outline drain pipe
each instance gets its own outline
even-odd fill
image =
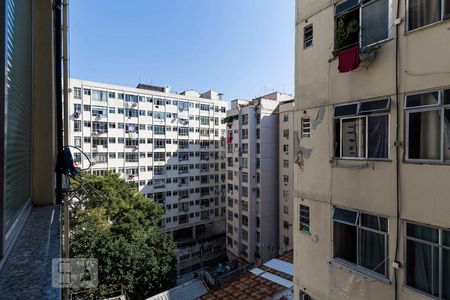
[[[63,14],[62,34],[63,56],[63,81],[64,103],[64,145],[69,145],[69,97],[69,84],[68,79],[69,73],[68,54],[69,56],[68,41],[68,0],[63,0],[62,6]],[[69,208],[69,197],[65,194],[63,205],[63,211],[64,227],[63,236],[64,234],[63,251],[64,259],[70,259],[69,236],[70,217]],[[67,287],[68,282],[66,282],[63,291],[63,300],[69,300],[70,292],[68,285]]]
[[[400,266],[398,263],[398,258],[400,239],[400,201],[401,197],[400,190],[400,143],[399,139],[400,135],[400,110],[399,79],[399,27],[401,22],[399,21],[400,15],[400,0],[397,0],[397,8],[395,24],[396,37],[395,38],[395,78],[396,100],[396,138],[395,142],[396,150],[396,238],[395,251],[394,264],[397,266],[394,270],[395,294],[395,300],[399,299],[398,290],[398,269]]]

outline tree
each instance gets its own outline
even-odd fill
[[[70,241],[70,251],[71,257],[86,258],[97,258],[99,270],[99,287],[96,294],[100,295],[107,290],[108,286],[122,284],[126,289],[129,296],[133,299],[142,299],[169,288],[173,285],[175,277],[175,245],[172,239],[157,226],[164,213],[163,209],[152,200],[139,193],[135,187],[111,173],[101,177],[86,174],[82,174],[80,182],[86,182],[82,187],[94,186],[95,190],[80,188],[78,194],[88,194],[71,212]]]

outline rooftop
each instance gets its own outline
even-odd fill
[[[292,274],[293,266],[293,250],[275,259],[272,259],[261,266],[252,269],[222,284],[211,290],[206,294],[198,299],[218,299],[267,299],[280,298],[284,295],[288,299],[292,289],[293,283],[293,278]]]

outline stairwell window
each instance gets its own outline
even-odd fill
[[[408,2],[407,26],[409,31],[442,21],[443,20],[450,17],[450,4],[448,0],[410,0]]]
[[[347,159],[388,159],[389,141],[389,115],[390,99],[383,99],[381,100],[374,100],[335,106],[334,110],[335,126],[335,157]]]
[[[311,124],[310,117],[302,117],[301,120],[301,137],[304,138],[310,138],[311,134]]]
[[[311,24],[304,27],[304,49],[305,49],[313,45],[313,25]]]
[[[338,260],[347,263],[360,270],[373,273],[387,278],[389,265],[388,262],[388,219],[384,217],[364,213],[357,211],[344,209],[335,207],[333,213],[333,257]]]
[[[405,101],[406,125],[406,158],[410,161],[425,161],[443,163],[450,163],[450,89],[426,92],[418,94],[407,95]]]
[[[299,213],[300,217],[300,225],[299,227],[300,231],[307,232],[305,233],[310,233],[310,209],[309,207],[304,205],[300,205],[300,209]]]
[[[436,299],[450,299],[450,265],[450,230],[412,223],[406,223],[406,247],[405,272],[406,286],[413,288],[427,294]]]

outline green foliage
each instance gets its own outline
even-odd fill
[[[359,25],[358,20],[353,15],[350,14],[339,17],[337,21],[335,51],[343,48],[358,41]]]
[[[90,258],[97,258],[99,266],[99,291],[106,291],[108,286],[122,284],[126,289],[131,299],[142,299],[169,288],[173,285],[175,277],[175,245],[170,237],[158,227],[158,222],[165,212],[159,205],[138,192],[135,188],[115,174],[111,174],[101,177],[86,174],[82,174],[82,178],[97,188],[100,194],[90,193],[91,195],[84,200],[82,208],[77,208],[71,211],[71,230],[70,245],[71,257]]]

